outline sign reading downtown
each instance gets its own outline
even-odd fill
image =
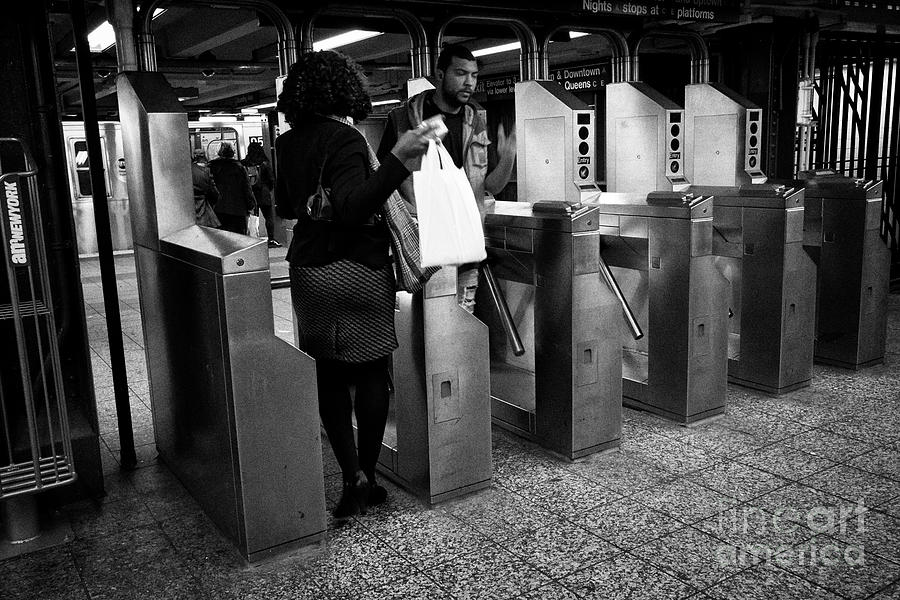
[[[566,90],[573,92],[598,90],[610,82],[610,63],[607,58],[599,62],[588,65],[575,66],[550,70],[550,79],[557,82]],[[509,99],[514,97],[514,88],[519,79],[518,74],[505,76],[480,78],[475,91],[475,99],[480,102],[502,99]]]
[[[576,12],[583,13],[647,17],[670,20],[726,22],[736,22],[740,14],[741,0],[629,0],[625,1],[601,0],[578,0],[580,7]]]

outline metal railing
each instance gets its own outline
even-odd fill
[[[900,101],[900,44],[862,37],[858,39],[832,39],[821,37],[817,50],[817,76],[815,81],[812,119],[816,126],[807,150],[812,157],[811,164],[812,169],[830,169],[851,177],[885,180],[882,210],[882,237],[891,248],[895,262],[900,261]],[[884,4],[871,2],[866,5]]]
[[[0,138],[0,150],[18,145],[17,157],[11,159],[11,152],[0,152],[0,161],[23,164],[24,169],[7,171],[0,162],[0,255],[9,289],[0,288],[0,348],[4,357],[16,357],[4,361],[0,368],[0,501],[73,482],[76,477],[72,462],[72,449],[54,317],[37,186],[35,164],[23,142],[16,138]]]

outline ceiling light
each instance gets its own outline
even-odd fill
[[[521,49],[521,42],[515,42],[481,49],[473,51],[472,54],[477,57],[510,51]]]
[[[397,99],[391,99],[387,100],[375,101],[371,103],[373,107],[391,104],[396,104],[401,103],[401,100]]]
[[[353,30],[324,39],[313,43],[313,48],[315,51],[328,50],[358,42],[367,39],[378,36],[383,35],[383,32],[370,31],[364,30]]]
[[[90,52],[95,53],[100,53],[105,51],[115,45],[115,33],[113,27],[108,21],[105,21],[92,31],[88,36],[88,40]],[[167,9],[156,9],[153,14],[153,20],[167,11]],[[74,45],[70,52],[76,51]]]
[[[590,35],[591,34],[586,32],[570,31],[569,34],[570,39],[574,39]]]
[[[272,101],[274,102],[271,102],[255,105],[246,108],[250,109],[263,110],[263,109],[274,108],[277,104],[277,102]]]

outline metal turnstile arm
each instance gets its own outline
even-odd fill
[[[503,293],[497,282],[490,266],[487,262],[481,263],[481,269],[485,277],[486,282],[508,340],[513,350],[514,356],[521,356],[525,353],[525,349],[513,320]]]
[[[636,340],[641,339],[644,335],[635,316],[628,303],[621,289],[615,279],[609,267],[606,263],[601,253],[599,260],[599,269],[602,277],[607,285],[617,298],[622,306],[623,314],[633,337]]]

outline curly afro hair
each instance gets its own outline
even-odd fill
[[[277,110],[283,113],[288,123],[293,127],[312,115],[327,115],[348,116],[357,121],[364,119],[372,109],[365,76],[361,68],[350,58],[340,53],[332,51],[305,52],[290,68],[282,92],[278,98]]]

